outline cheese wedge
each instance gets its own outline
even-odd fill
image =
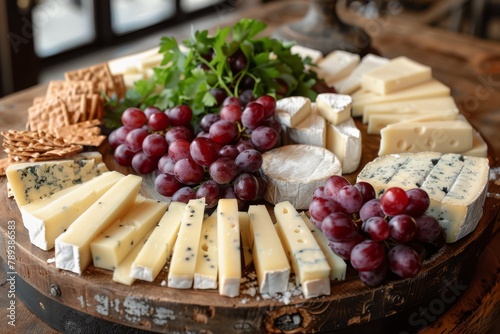
[[[318,73],[318,77],[323,78],[327,84],[332,85],[334,82],[344,78],[352,72],[360,62],[360,55],[341,50],[335,50],[329,54],[318,63],[318,68],[313,69]]]
[[[369,120],[372,115],[383,115],[392,116],[394,121],[390,123],[398,122],[402,116],[411,115],[453,113],[457,114],[459,110],[452,96],[444,96],[442,97],[427,98],[377,104],[366,106],[363,113],[363,123],[369,123]]]
[[[115,171],[111,172],[107,172],[88,181],[82,184],[68,188],[70,191],[63,190],[51,196],[40,201],[46,204],[42,207],[37,208],[36,201],[21,207],[20,209],[25,227],[29,230],[30,241],[36,246],[44,250],[48,250],[54,247],[56,238],[61,234],[66,231],[69,226],[107,191],[125,175]],[[64,196],[55,196],[60,193],[64,193]],[[45,199],[53,199],[50,203]]]
[[[325,147],[326,135],[326,123],[325,119],[321,116],[312,112],[308,117],[294,128],[288,128],[282,132],[288,136],[286,143],[311,145],[321,147]]]
[[[365,107],[378,104],[385,103],[418,99],[435,97],[450,96],[450,88],[441,83],[435,79],[431,79],[430,81],[382,96],[365,90],[360,90],[352,94],[351,96],[353,100],[352,109],[352,116],[355,117],[363,115]]]
[[[94,159],[86,160],[85,156],[81,156],[75,160],[61,160],[27,163],[18,163],[9,165],[6,170],[6,175],[11,189],[18,206],[22,206],[31,202],[51,195],[58,191],[86,181],[107,171],[105,164],[101,163],[96,163]]]
[[[324,148],[307,145],[287,145],[263,153],[263,163],[260,171],[267,182],[267,188],[263,198],[271,203],[275,204],[284,201],[290,201],[295,208],[299,209],[307,209],[312,199],[312,195],[315,189],[323,184],[332,175],[342,175],[342,165],[338,158],[330,151]]]
[[[380,157],[367,164],[358,175],[357,182],[364,181],[371,183],[378,194],[390,187],[397,186],[407,190],[418,186],[427,192],[431,201],[428,213],[436,217],[447,234],[447,242],[454,242],[462,238],[474,230],[482,215],[482,208],[486,197],[489,174],[488,158],[471,157],[453,153],[444,154],[436,152],[422,152],[420,153],[404,153]]]
[[[309,48],[299,45],[293,45],[290,50],[292,54],[296,54],[298,55],[304,60],[308,57],[310,58],[312,63],[316,64],[323,59],[323,55],[321,51]]]
[[[224,296],[235,297],[239,295],[240,281],[242,276],[241,263],[240,227],[239,222],[238,204],[236,199],[220,199],[217,208],[217,237],[219,244],[218,251],[219,273],[219,294]]]
[[[337,94],[331,93],[323,93],[318,95],[316,101],[316,107],[319,114],[325,118],[325,120],[332,124],[338,124],[343,122],[350,118],[351,114],[352,98],[348,95]]]
[[[363,75],[361,81],[361,85],[362,89],[381,95],[385,95],[413,86],[420,84],[431,79],[432,77],[432,72],[430,67],[419,63],[413,60],[403,56],[401,56],[391,60],[387,63],[368,72]]]
[[[71,224],[67,231],[55,239],[55,262],[57,268],[72,271],[80,275],[92,261],[90,246],[91,241],[105,229],[110,224],[125,214],[133,205],[137,197],[142,180],[141,176],[131,175],[127,175],[121,179],[115,184]]]
[[[338,81],[334,82],[334,86],[337,92],[341,94],[350,94],[361,88],[361,79],[364,74],[376,68],[389,62],[389,59],[372,54],[368,54],[362,58],[360,62],[348,76]]]
[[[259,286],[259,291],[262,295],[266,293],[272,295],[276,293],[285,292],[288,287],[290,272],[290,266],[287,257],[266,206],[264,205],[251,205],[248,211],[250,222],[250,228],[253,239],[253,258]]]
[[[240,233],[241,237],[242,248],[244,264],[245,269],[249,265],[253,262],[252,253],[252,249],[253,239],[250,233],[250,222],[249,217],[247,212],[239,212]]]
[[[276,109],[275,114],[277,119],[279,123],[288,127],[295,127],[299,124],[304,121],[307,116],[311,113],[311,103],[310,98],[299,96],[286,97],[288,98],[279,99],[276,103]]]
[[[136,278],[132,274],[132,265],[138,255],[144,247],[146,243],[150,236],[149,232],[137,243],[134,246],[131,250],[125,257],[116,267],[113,271],[112,281],[119,283],[127,285],[131,285],[135,282]]]
[[[336,125],[332,124],[328,124],[327,133],[326,148],[335,154],[342,164],[342,173],[345,174],[354,172],[358,167],[361,161],[362,145],[362,136],[360,131],[356,126],[353,119],[351,117],[342,123]]]
[[[168,287],[183,289],[190,289],[193,285],[194,275],[199,247],[202,225],[204,218],[205,198],[193,199],[189,201],[184,211],[177,239],[175,243],[172,257],[168,273]]]
[[[134,278],[151,282],[155,279],[170,257],[179,229],[186,206],[186,204],[181,202],[171,202],[167,210],[164,214],[160,221],[151,234],[143,248],[142,248],[133,262],[130,274]]]
[[[134,247],[140,239],[141,239],[154,228],[165,212],[167,207],[166,203],[151,199],[144,199],[143,201],[129,210],[126,214],[104,230],[104,231],[90,243],[94,266],[102,269],[113,270]]]
[[[330,280],[345,280],[347,267],[346,262],[342,258],[335,254],[329,244],[328,240],[321,230],[316,227],[305,214],[304,212],[301,212],[300,215],[302,219],[305,223],[313,235],[324,254],[331,269],[330,274]]]
[[[282,202],[275,205],[274,211],[278,227],[286,249],[291,259],[293,270],[296,276],[297,285],[302,285],[305,298],[310,298],[330,294],[330,273],[331,269],[321,249],[316,240],[296,209],[292,206],[290,202]]]
[[[473,131],[473,145],[471,149],[464,152],[459,152],[463,155],[488,158],[488,146],[478,131]]]
[[[378,154],[379,156],[396,153],[409,152],[436,151],[446,153],[460,153],[471,149],[473,142],[473,129],[469,122],[461,115],[452,114],[449,117],[444,115],[438,115],[427,118],[420,118],[398,123],[390,124],[381,130],[381,140]],[[443,120],[440,119],[447,118]]]
[[[217,227],[217,216],[215,212],[205,220],[202,225],[202,229],[194,275],[194,289],[217,289],[218,261],[218,250]]]

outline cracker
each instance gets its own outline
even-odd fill
[[[50,81],[47,89],[46,96],[59,96],[64,95],[87,94],[93,94],[97,92],[94,87],[93,81],[80,80],[70,81],[54,80]]]
[[[119,75],[113,75],[113,80],[115,88],[116,95],[118,99],[125,97],[126,89],[126,88],[123,75],[121,74],[117,74]]]
[[[94,89],[98,89],[99,92],[102,91],[108,96],[110,96],[116,92],[115,86],[112,75],[110,71],[107,63],[103,63],[81,69],[77,70],[69,71],[65,73],[65,77],[66,81],[89,81],[93,83]]]
[[[6,170],[10,163],[10,161],[9,157],[4,158],[0,159],[0,176],[4,176],[6,172]]]
[[[65,126],[70,124],[66,107],[63,101],[57,97],[53,97],[51,98],[45,98],[43,102],[31,106],[28,110],[28,117],[29,127],[31,131],[51,130],[60,127]]]

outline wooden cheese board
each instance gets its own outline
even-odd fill
[[[349,267],[345,281],[331,283],[332,295],[309,299],[304,299],[302,295],[292,296],[287,300],[276,298],[265,299],[258,294],[241,293],[239,297],[231,298],[220,296],[217,290],[183,290],[168,288],[162,282],[167,278],[165,268],[152,283],[137,281],[130,287],[113,282],[111,272],[90,266],[81,276],[57,269],[53,263],[54,251],[43,251],[31,244],[15,201],[7,199],[6,177],[0,177],[0,198],[6,199],[0,211],[0,227],[3,245],[7,245],[13,234],[11,230],[15,224],[15,266],[6,270],[17,273],[19,288],[18,293],[32,311],[61,332],[70,332],[77,328],[86,332],[103,331],[109,333],[138,332],[145,331],[171,333],[326,333],[334,331],[354,333],[367,331],[386,332],[417,331],[422,325],[422,315],[415,312],[422,307],[440,314],[452,306],[465,290],[475,271],[476,260],[490,238],[500,204],[493,196],[487,196],[483,211],[483,216],[474,232],[456,243],[447,245],[425,263],[420,273],[414,278],[402,280],[391,280],[376,288],[367,287],[358,278],[354,270]],[[356,125],[361,129],[363,136],[363,153],[359,171],[345,176],[352,182],[361,168],[376,157],[380,137],[366,134],[366,126],[356,119]],[[109,169],[127,173],[133,170],[117,165],[106,143],[99,148]],[[141,193],[148,197],[158,196],[149,183],[144,181]],[[500,185],[490,181],[488,190],[490,194],[500,194]],[[490,158],[492,167],[498,167],[498,161],[492,152]],[[19,112],[18,116],[21,120],[26,116]]]

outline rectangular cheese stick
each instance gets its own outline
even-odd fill
[[[102,269],[113,270],[134,247],[139,240],[143,238],[145,234],[152,230],[164,213],[167,207],[166,203],[151,199],[146,199],[132,208],[126,214],[104,230],[104,231],[91,242],[91,249],[94,266]]]
[[[218,261],[218,250],[217,227],[217,216],[215,211],[211,216],[204,220],[201,233],[198,254],[196,262],[194,277],[194,289],[217,289]]]
[[[131,285],[135,282],[136,278],[131,275],[132,265],[133,262],[144,247],[147,241],[150,236],[150,233],[147,233],[133,248],[125,257],[116,267],[113,272],[112,280],[118,283],[127,285]]]
[[[260,294],[273,294],[285,292],[288,287],[290,272],[290,266],[284,249],[267,209],[265,205],[250,205],[248,212],[250,220],[250,228],[253,239],[253,256],[255,269],[257,273]]]
[[[167,210],[151,234],[146,243],[133,262],[130,274],[134,278],[151,282],[155,279],[170,257],[179,229],[186,204],[181,202],[171,202]]]
[[[205,198],[193,199],[189,201],[184,211],[176,243],[175,243],[172,257],[168,273],[168,287],[183,289],[188,289],[193,286],[194,274],[198,253],[202,224],[204,218],[205,202]]]
[[[114,185],[81,215],[77,218],[67,231],[60,235],[55,242],[55,252],[56,268],[67,270],[81,274],[92,261],[90,246],[90,242],[110,224],[125,214],[133,205],[137,197],[142,180],[140,176],[130,174],[121,179]]]
[[[224,296],[235,297],[239,295],[240,283],[242,273],[241,266],[241,255],[240,232],[238,207],[236,199],[220,199],[217,208],[217,224],[219,247],[218,251],[219,269],[219,294]]]
[[[250,228],[249,223],[250,225],[248,214],[247,212],[239,212],[240,234],[242,246],[244,265],[246,268],[253,261],[252,254],[252,245],[253,241],[251,241]]]

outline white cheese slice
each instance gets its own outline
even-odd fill
[[[345,174],[354,172],[358,167],[361,161],[362,145],[362,138],[361,131],[356,126],[351,116],[350,118],[342,123],[336,125],[332,124],[328,124],[327,133],[326,148],[335,154],[342,164],[342,173]]]
[[[346,77],[334,83],[334,87],[338,93],[343,94],[350,94],[357,90],[361,87],[361,79],[364,74],[376,68],[389,62],[389,59],[372,54],[368,54],[362,58],[360,62],[354,70]]]
[[[82,159],[75,160],[61,160],[27,163],[17,163],[9,165],[6,170],[6,175],[17,204],[21,206],[42,198],[47,197],[62,189],[84,182],[107,171],[106,165],[99,163],[95,163],[94,159],[87,160]]]
[[[151,282],[155,279],[170,257],[179,229],[186,206],[186,204],[181,202],[171,202],[167,210],[151,234],[143,248],[142,248],[133,262],[130,274],[134,278]]]
[[[316,108],[320,115],[324,117],[329,123],[334,124],[338,124],[343,122],[350,118],[351,114],[352,98],[348,95],[329,93],[323,93],[317,95],[316,102]]]
[[[384,103],[366,106],[363,113],[363,123],[368,123],[370,116],[382,114],[384,115],[393,116],[394,121],[393,123],[399,121],[401,116],[410,115],[450,113],[458,113],[459,110],[452,96],[444,96],[442,97],[427,98],[419,99]]]
[[[339,256],[335,254],[329,244],[328,240],[321,230],[316,227],[309,219],[304,212],[300,212],[301,217],[313,235],[324,254],[331,269],[330,274],[330,280],[345,280],[347,267],[347,263]]]
[[[383,156],[376,159],[366,165],[358,175],[357,181],[363,181],[370,182],[379,194],[385,189],[395,186],[401,187],[406,190],[416,187],[420,187],[428,193],[431,203],[428,213],[436,217],[447,233],[447,242],[455,242],[474,230],[481,217],[488,184],[489,171],[488,158],[465,156],[453,153],[443,154],[435,152],[422,152],[420,153],[406,153]]]
[[[310,58],[312,63],[316,64],[323,59],[323,54],[321,51],[306,47],[299,45],[293,45],[290,50],[292,54],[296,54],[298,55],[304,60],[308,57]]]
[[[303,121],[311,112],[311,102],[309,98],[300,96],[293,96],[280,99],[276,102],[276,107],[275,116],[279,123],[288,127],[295,127]]]
[[[429,118],[422,117],[388,125],[380,131],[381,137],[380,147],[378,152],[379,156],[389,154],[408,152],[435,151],[446,153],[458,153],[466,151],[472,148],[473,138],[473,128],[462,115],[451,114],[450,117],[438,115],[433,115]],[[435,119],[449,118],[445,120],[435,120]]]
[[[90,242],[108,226],[127,212],[133,205],[137,197],[142,180],[140,176],[130,174],[122,178],[115,184],[91,206],[74,221],[70,226],[67,231],[60,235],[55,242],[55,262],[57,268],[72,271],[80,275],[92,261],[92,257],[90,247]]]
[[[204,218],[205,198],[193,199],[189,201],[184,211],[177,239],[175,243],[172,257],[168,273],[168,287],[183,289],[188,289],[192,287],[194,278],[194,274],[198,253],[202,224]]]
[[[267,180],[267,187],[264,199],[273,204],[289,200],[296,209],[307,209],[312,199],[312,195],[315,189],[323,184],[331,175],[342,175],[342,166],[338,158],[330,151],[324,148],[307,145],[287,145],[263,153],[263,163],[261,168],[262,176]]]
[[[312,112],[308,117],[294,128],[288,128],[285,132],[288,136],[286,143],[311,145],[321,147],[325,147],[326,133],[326,123],[325,119],[321,116]]]
[[[405,88],[420,84],[431,79],[432,77],[432,71],[430,67],[419,63],[413,60],[403,56],[401,56],[391,60],[391,61],[366,73],[362,76],[361,83],[362,89],[381,95],[384,95],[398,91]]]
[[[351,96],[353,100],[352,109],[352,116],[362,116],[364,112],[365,107],[378,104],[392,102],[411,100],[426,98],[446,96],[450,96],[450,88],[434,79],[432,79],[424,83],[382,96],[365,90],[360,90],[352,94]]]
[[[206,219],[204,221],[202,225],[202,229],[194,275],[194,289],[217,289],[218,261],[218,251],[217,228],[217,214],[215,212]]]
[[[125,257],[116,267],[113,271],[112,281],[119,283],[131,286],[135,282],[136,278],[132,274],[132,265],[135,260],[149,239],[150,235],[148,232],[142,239],[138,241],[131,250]]]
[[[245,268],[249,266],[253,262],[252,253],[252,249],[253,239],[250,233],[250,222],[249,217],[247,212],[239,212],[240,233],[241,237],[242,248],[244,264]]]
[[[127,213],[105,229],[105,230],[90,243],[94,266],[102,269],[113,270],[134,247],[140,239],[150,232],[159,221],[165,212],[167,207],[166,203],[151,199],[145,199],[142,202],[130,209]]]
[[[273,222],[265,205],[250,205],[248,211],[250,222],[250,228],[253,239],[253,253],[254,264],[258,279],[259,291],[262,294],[273,294],[285,292],[288,287],[290,272],[290,266],[284,249],[280,239],[275,229]]]
[[[286,249],[291,259],[292,267],[296,277],[297,284],[302,286],[305,298],[310,298],[330,294],[330,285],[329,280],[331,269],[326,258],[316,240],[296,209],[288,201],[275,204],[274,211],[278,227]],[[323,281],[328,281],[328,284]]]
[[[482,157],[486,158],[488,155],[488,146],[478,131],[473,131],[473,145],[471,149],[460,153],[463,155],[469,156]]]
[[[425,121],[426,115],[431,119],[437,116],[443,120],[452,118],[458,116],[458,110],[456,111],[445,111],[436,113],[422,114],[413,114],[409,113],[405,114],[397,115],[382,113],[384,114],[370,114],[367,129],[367,134],[380,135],[381,130],[389,125],[401,122],[407,122],[411,121],[416,122]]]
[[[116,183],[125,176],[115,171],[105,173],[77,186],[70,187],[71,191],[67,192],[63,190],[41,201],[46,205],[37,209],[34,202],[21,207],[20,209],[25,227],[29,230],[30,241],[36,246],[44,250],[48,250],[53,248],[55,244],[55,239],[61,234],[82,214]],[[64,196],[55,196],[60,193],[64,193]],[[50,203],[46,199],[53,199]]]
[[[239,295],[240,281],[242,276],[241,263],[241,254],[240,231],[238,205],[236,199],[220,199],[217,208],[217,236],[219,245],[218,250],[219,274],[219,294],[228,297],[235,297]]]
[[[356,67],[360,61],[360,55],[341,50],[337,50],[330,53],[318,63],[318,68],[315,68],[318,74],[318,77],[323,78],[327,84],[333,84],[334,82],[344,78],[350,74]]]

